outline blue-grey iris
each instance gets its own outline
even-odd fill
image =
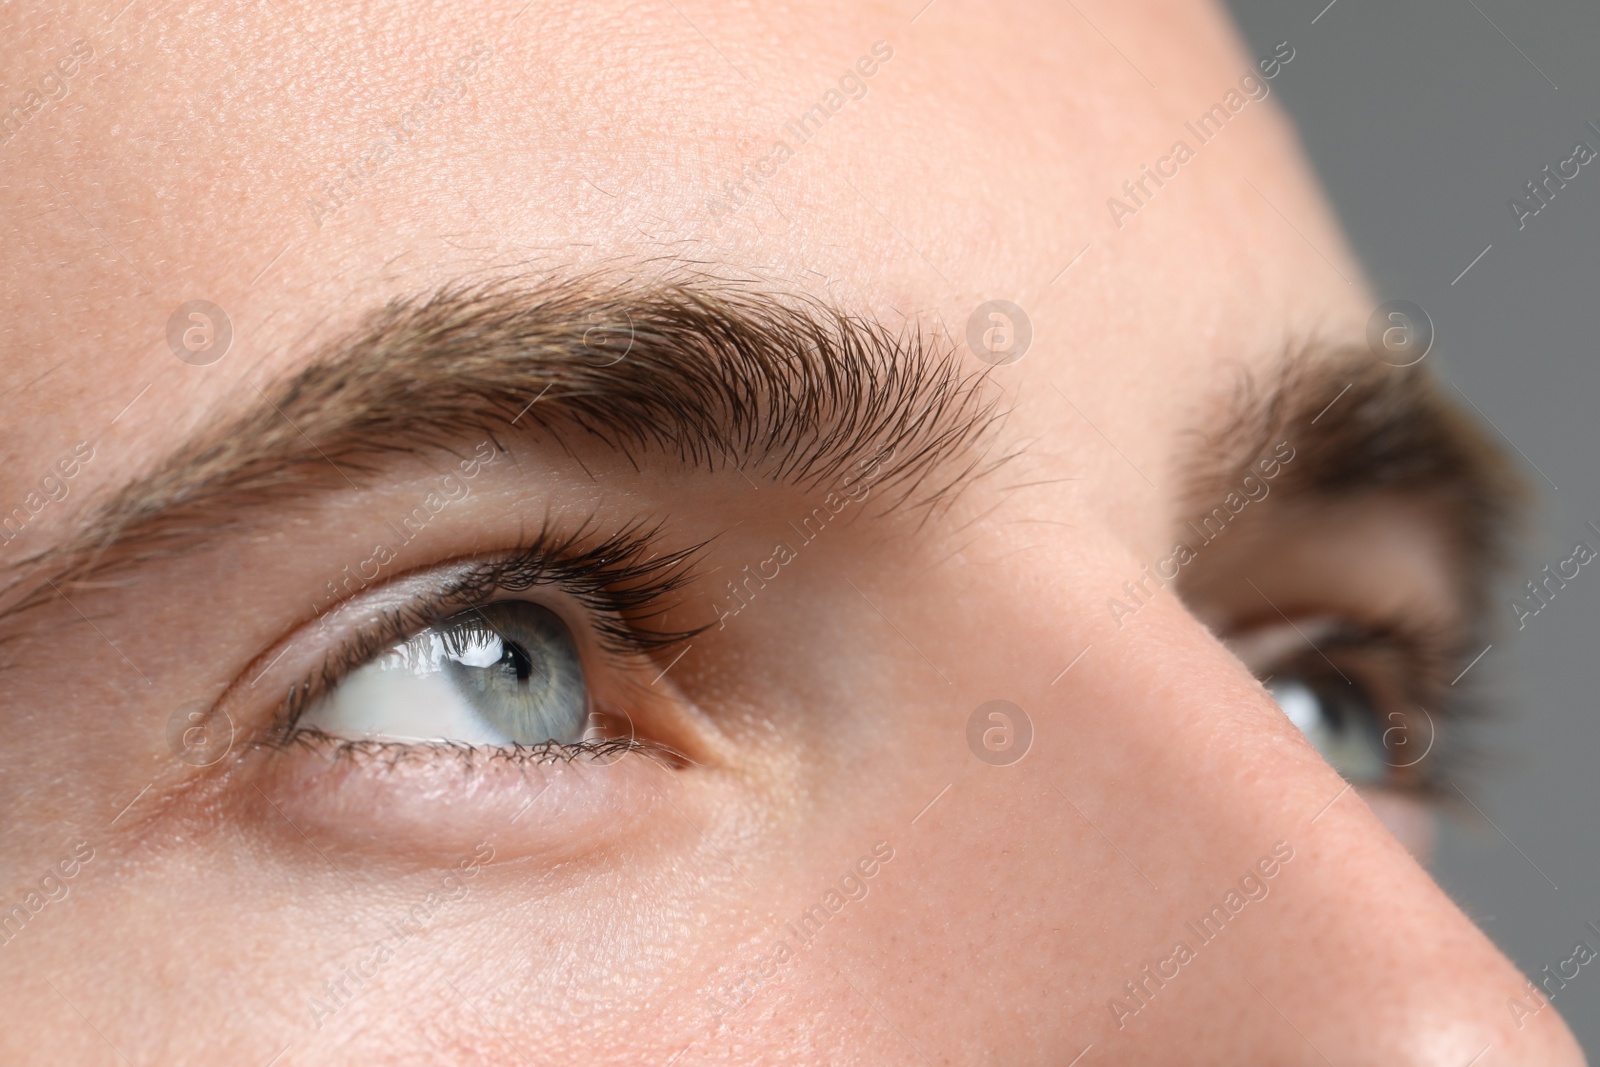
[[[581,660],[571,633],[557,614],[541,605],[525,601],[500,601],[454,615],[431,628],[441,641],[445,675],[478,716],[514,744],[534,745],[549,741],[570,744],[583,739],[588,719],[588,703]]]

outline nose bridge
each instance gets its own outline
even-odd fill
[[[1124,1044],[1128,1062],[1470,1064],[1576,1064],[1584,1061],[1554,1008],[1529,992],[1528,984],[1380,823],[1357,793],[1322,761],[1238,662],[1178,605],[1167,603],[1126,628],[1097,664],[1085,663],[1071,701],[1116,710],[1098,725],[1094,762],[1074,769],[1082,781],[1137,783],[1145,817],[1116,816],[1115,833],[1163,845],[1141,865],[1161,891],[1129,943],[1142,945],[1106,985],[1104,1032],[1108,1050]],[[1240,1048],[1238,1034],[1252,1034],[1250,1051]],[[1207,1033],[1229,1047],[1205,1047]]]

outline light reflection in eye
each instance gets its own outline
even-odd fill
[[[309,708],[296,725],[338,737],[410,741],[442,741],[476,745],[574,744],[584,739],[590,718],[583,666],[570,630],[553,611],[533,602],[508,600],[473,608],[436,623],[350,673],[333,689]]]
[[[1341,679],[1297,674],[1287,674],[1270,678],[1266,686],[1285,714],[1339,773],[1355,785],[1388,785],[1393,775],[1383,734],[1379,728],[1378,712],[1358,685]]]

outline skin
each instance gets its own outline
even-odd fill
[[[1286,338],[1362,336],[1373,302],[1274,100],[1253,103],[1120,230],[1104,202],[1253,66],[1218,9],[1200,4],[969,5],[943,0],[926,10],[849,3],[753,12],[708,6],[266,5],[254,8],[7,10],[4,85],[31,85],[79,36],[96,56],[6,147],[1,494],[16,501],[77,441],[94,441],[95,458],[26,533],[37,549],[209,419],[251,403],[372,306],[467,275],[518,271],[542,278],[671,255],[880,318],[961,330],[976,303],[1000,295],[1028,309],[1035,347],[990,382],[1010,411],[998,434],[1019,456],[926,524],[870,508],[820,537],[724,629],[709,631],[658,686],[643,665],[590,678],[700,763],[477,770],[429,765],[341,778],[310,755],[249,748],[207,769],[172,759],[166,724],[185,700],[224,700],[241,733],[266,727],[284,685],[320,662],[308,599],[456,462],[428,452],[113,584],[51,603],[8,632],[8,743],[0,754],[1,854],[9,901],[87,841],[94,855],[0,955],[5,1062],[322,1063],[1068,1063],[1212,1063],[1581,1064],[1554,1006],[1518,1023],[1506,1007],[1525,981],[1295,730],[1207,623],[1232,611],[1227,558],[1207,562],[1205,605],[1161,594],[1120,629],[1107,622],[1105,600],[1169,548],[1183,497],[1181,436],[1245,368],[1269,378]],[[810,498],[724,469],[714,475],[510,436],[501,458],[407,550],[400,572],[514,544],[530,515],[662,516],[676,545],[717,537],[708,571],[760,561]],[[1331,513],[1347,539],[1316,559],[1367,577],[1303,595],[1396,595],[1370,572],[1412,576],[1425,612],[1457,612],[1422,516]],[[713,226],[705,204],[876,40],[895,51],[855,100],[731,218]],[[468,88],[318,226],[304,202],[477,40],[493,46]],[[1282,841],[1293,855],[1228,928],[1120,1030],[1106,1003]],[[804,949],[722,1011],[712,999],[880,841],[893,855]],[[337,1012],[309,1005],[485,841],[494,851]],[[162,335],[172,308],[199,295],[226,308],[237,334],[227,359],[202,369],[175,360]],[[1026,759],[1006,768],[975,761],[964,739],[972,709],[999,697],[1025,708],[1036,736]],[[1272,588],[1288,597],[1306,549],[1288,547]],[[684,623],[708,618],[704,595],[682,607]]]

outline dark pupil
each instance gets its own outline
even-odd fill
[[[444,666],[457,690],[469,701],[475,712],[509,739],[526,745],[554,740],[567,745],[582,739],[587,723],[587,703],[582,663],[569,630],[555,613],[539,604],[522,601],[499,601],[463,612],[437,625],[447,650]]]
[[[504,674],[514,676],[517,685],[525,685],[534,672],[533,658],[521,646],[502,637],[503,652],[497,667]]]

